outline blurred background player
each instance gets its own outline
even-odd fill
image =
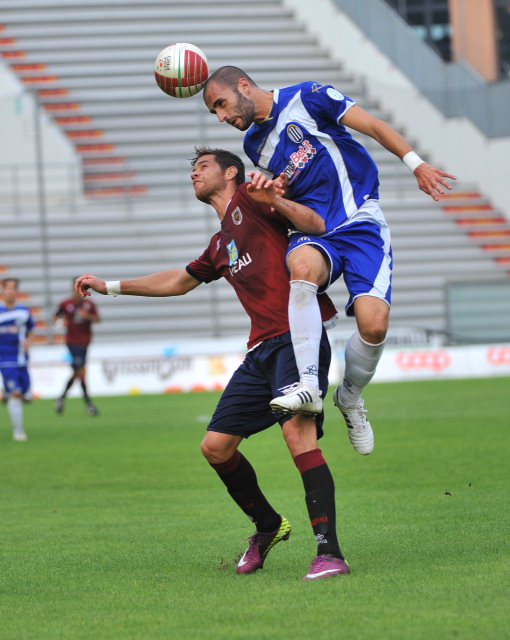
[[[19,280],[15,278],[6,278],[1,282],[0,291],[3,300],[0,304],[0,370],[2,375],[4,387],[4,397],[13,428],[13,439],[20,442],[28,440],[24,427],[24,415],[23,402],[31,401],[30,388],[30,379],[28,369],[28,354],[30,335],[35,325],[30,309],[17,303]]]
[[[213,235],[205,252],[184,269],[161,272],[135,279],[107,282],[92,275],[81,276],[76,282],[77,292],[90,296],[90,290],[110,295],[171,296],[184,295],[199,286],[224,277],[234,289],[251,321],[251,328],[245,360],[234,373],[221,397],[202,442],[202,453],[221,480],[234,501],[256,526],[256,530],[238,564],[237,574],[250,574],[262,568],[269,552],[279,542],[289,538],[291,524],[272,507],[259,486],[255,470],[238,449],[243,440],[279,422],[288,448],[302,479],[311,526],[317,541],[317,555],[304,579],[309,582],[346,574],[351,571],[341,552],[337,537],[334,480],[318,443],[323,431],[324,412],[313,418],[302,415],[275,416],[268,405],[273,393],[291,390],[297,371],[289,331],[287,310],[289,287],[285,258],[287,246],[287,217],[305,217],[300,222],[312,232],[321,221],[318,215],[277,195],[273,185],[258,189],[244,183],[245,166],[239,157],[225,150],[204,148],[196,150],[191,176],[196,197],[215,208],[222,229]],[[327,391],[331,351],[327,335],[324,329],[321,338],[319,371],[323,393]],[[324,320],[336,319],[336,310],[327,295],[320,295]],[[279,215],[281,207],[286,217]]]
[[[345,314],[356,317],[357,329],[346,345],[344,381],[334,394],[335,403],[344,417],[353,446],[361,454],[370,454],[374,446],[374,438],[361,395],[364,388],[373,377],[384,347],[388,327],[391,291],[392,257],[389,228],[379,204],[379,184],[377,167],[365,148],[346,131],[348,127],[371,137],[402,160],[413,172],[421,189],[435,200],[452,186],[446,181],[455,177],[424,162],[399,133],[384,122],[372,116],[332,86],[310,81],[272,91],[263,90],[240,68],[225,65],[209,76],[203,95],[206,106],[221,121],[245,132],[244,150],[255,165],[272,178],[280,176],[287,186],[290,199],[311,208],[323,218],[323,229],[317,234],[295,232],[291,235],[287,257],[290,274],[289,322],[299,374],[299,382],[293,393],[274,398],[270,405],[277,410],[293,412],[312,407],[320,412],[322,405],[317,375],[317,363],[321,324],[316,293],[326,289],[342,275],[349,293]]]
[[[71,357],[72,374],[67,383],[61,396],[57,399],[55,407],[57,414],[62,414],[64,410],[66,397],[75,381],[79,379],[87,412],[91,416],[96,416],[100,414],[89,395],[86,380],[86,362],[88,348],[92,339],[92,324],[100,322],[100,316],[96,304],[89,299],[81,297],[73,288],[72,296],[61,302],[55,313],[54,321],[63,320],[66,331],[66,344]]]

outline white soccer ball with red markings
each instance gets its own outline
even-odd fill
[[[206,56],[200,48],[192,44],[186,43],[176,43],[165,48],[158,54],[155,64],[155,79],[162,91],[171,96],[179,98],[186,98],[195,95],[201,91],[208,77],[208,65]]]

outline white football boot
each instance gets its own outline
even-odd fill
[[[284,395],[275,398],[270,402],[270,406],[273,412],[280,414],[286,415],[298,413],[310,417],[316,416],[322,412],[323,405],[319,389],[308,386],[299,382],[291,385],[284,390]]]
[[[367,416],[367,411],[364,406],[364,402],[360,397],[356,404],[352,406],[345,406],[341,403],[339,395],[340,387],[338,387],[334,393],[334,403],[343,415],[348,431],[348,437],[354,449],[362,455],[369,455],[374,449],[374,436],[372,428]]]

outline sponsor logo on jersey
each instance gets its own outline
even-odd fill
[[[295,124],[289,124],[287,127],[286,132],[289,139],[297,144],[301,143],[303,141],[304,137],[303,133],[299,126]]]
[[[298,150],[291,155],[291,161],[300,169],[302,168],[316,155],[317,151],[315,147],[307,140],[304,140],[302,144],[299,146]]]
[[[290,180],[298,171],[301,171],[313,159],[317,152],[316,148],[306,139],[299,146],[297,150],[291,154],[289,163],[288,163],[283,172]]]
[[[19,329],[17,325],[15,323],[14,325],[10,325],[0,326],[0,334],[15,334],[19,333]]]
[[[247,253],[239,257],[239,258],[229,269],[232,276],[241,271],[245,267],[252,263],[252,259],[249,253]]]
[[[311,90],[313,93],[319,93],[320,91],[324,86],[323,84],[318,83],[314,82],[312,85]]]
[[[232,220],[235,225],[239,225],[242,223],[243,217],[241,209],[237,206],[232,213],[231,216],[232,216]]]
[[[229,257],[229,266],[233,266],[235,264],[239,257],[238,249],[234,240],[231,241],[231,242],[226,245]]]
[[[234,240],[230,241],[226,246],[229,256],[229,269],[232,276],[233,276],[240,271],[245,267],[252,263],[252,259],[249,253],[240,256],[236,245]]]

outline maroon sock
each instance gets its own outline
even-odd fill
[[[255,471],[249,461],[237,450],[227,462],[211,465],[225,485],[229,494],[246,515],[253,521],[260,532],[271,532],[277,530],[281,523],[281,517],[269,503],[259,487]]]
[[[329,554],[339,558],[343,559],[337,538],[336,527],[335,489],[332,475],[320,449],[318,448],[295,456],[294,461],[301,474],[305,490],[305,498],[312,528],[318,544],[317,555]]]

